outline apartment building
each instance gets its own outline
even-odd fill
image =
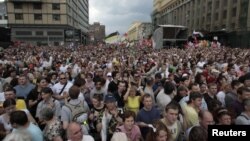
[[[87,34],[89,26],[89,4],[88,0],[10,0],[6,1],[8,20],[8,25],[11,29],[11,41],[22,41],[36,45],[47,45],[45,44],[54,45],[63,45],[74,42],[75,43],[81,43],[86,44],[87,38]]]
[[[95,43],[99,42],[103,42],[105,38],[105,25],[102,25],[98,22],[94,22],[94,23],[90,25],[89,30],[89,34],[91,41]]]
[[[151,23],[136,21],[137,22],[133,22],[130,26],[127,33],[127,37],[129,41],[138,41],[144,39],[149,38],[150,35],[152,35],[152,29],[153,31],[152,23]]]
[[[4,2],[0,2],[0,27],[7,27],[7,19],[8,19],[7,15],[6,4]]]

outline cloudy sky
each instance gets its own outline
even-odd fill
[[[89,8],[90,6],[89,12],[90,20],[90,24],[93,24],[93,22],[99,22],[104,25],[106,26],[106,35],[113,32],[118,31],[122,34],[126,32],[133,21],[141,21],[148,22],[152,21],[150,15],[153,9],[153,0],[89,0]]]
[[[142,21],[149,22],[151,21],[151,17],[150,15],[153,9],[153,0],[89,0],[89,4],[90,10],[89,8],[90,24],[94,22],[99,22],[104,25],[106,26],[106,35],[113,32],[118,31],[122,34],[126,32],[133,21]]]

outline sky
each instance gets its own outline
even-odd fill
[[[106,26],[106,35],[110,34],[110,33],[118,31],[120,34],[124,34],[128,29],[129,27],[134,21],[151,22],[151,16],[150,16],[153,10],[153,0],[89,0],[89,23],[93,25],[93,22],[99,22],[104,25]]]
[[[134,21],[151,22],[151,14],[153,10],[153,0],[89,0],[89,12],[90,24],[93,24],[93,22],[100,22],[101,24],[106,26],[106,35],[107,35],[113,32],[117,31],[121,34],[123,34],[127,31],[129,27]]]

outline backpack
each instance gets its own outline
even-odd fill
[[[65,103],[65,106],[69,108],[72,114],[72,121],[76,122],[80,123],[78,122],[83,122],[87,120],[88,119],[83,119],[84,121],[77,119],[80,117],[84,114],[86,114],[86,110],[83,105],[83,104],[82,100],[79,104],[75,105],[73,105],[69,103]]]

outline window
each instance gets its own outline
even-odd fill
[[[17,13],[19,14],[15,14],[15,19],[18,20],[23,20],[23,14]]]
[[[68,17],[68,22],[71,23],[71,17]]]
[[[43,35],[43,31],[36,31],[35,34],[38,35]]]
[[[34,20],[42,20],[42,14],[34,14]]]
[[[7,14],[6,16],[5,14],[4,19],[7,20],[8,18]]]
[[[60,10],[60,4],[58,3],[53,3],[52,6],[52,10]]]
[[[220,0],[216,1],[215,8],[218,9],[219,9],[219,7],[220,1],[218,1]]]
[[[214,19],[214,20],[218,20],[219,16],[218,12],[217,14],[216,12]]]
[[[227,17],[227,10],[224,10],[223,13],[223,19],[226,19]]]
[[[205,17],[202,17],[202,23],[205,23]]]
[[[232,9],[232,17],[236,17],[237,10],[236,7]]]
[[[211,14],[208,14],[207,17],[207,22],[211,22]]]
[[[16,31],[16,35],[32,35],[32,32],[28,31]]]
[[[210,2],[212,1],[208,2],[208,9],[212,9],[212,2]]]
[[[227,6],[228,0],[224,0],[224,6]]]
[[[0,19],[2,19],[2,15],[0,15]]]
[[[20,3],[14,3],[14,9],[22,9],[22,4]]]
[[[68,13],[71,13],[71,9],[68,5]]]
[[[231,25],[232,30],[233,29],[235,29],[235,25],[237,24],[233,23]]]
[[[49,31],[48,30],[47,35],[62,35],[64,34],[60,31]]]
[[[37,10],[41,10],[42,8],[42,4],[40,3],[34,3],[33,5],[33,9]]]
[[[54,21],[60,21],[60,15],[58,14],[53,14],[52,17]]]
[[[208,25],[210,24],[206,25],[206,30],[210,31],[210,25]]]

